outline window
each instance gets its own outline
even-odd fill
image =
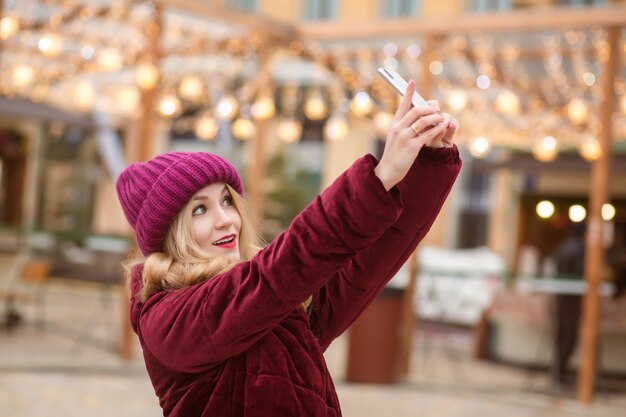
[[[545,4],[548,5],[562,7],[568,6],[573,7],[603,6],[609,4],[609,0],[550,0]],[[514,6],[517,9],[538,7],[537,3],[533,0],[513,0]]]
[[[242,10],[251,11],[255,11],[256,9],[256,0],[230,0],[230,4],[234,7]]]
[[[417,11],[418,2],[419,0],[382,0],[382,15],[385,17],[399,17],[412,16],[416,15]]]
[[[504,11],[511,10],[512,8],[513,0],[468,0],[468,10],[474,12]]]
[[[304,12],[304,18],[308,20],[317,20],[332,19],[336,17],[336,0],[306,0]]]

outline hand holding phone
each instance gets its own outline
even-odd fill
[[[408,82],[398,73],[394,71],[389,70],[382,68],[378,68],[378,73],[395,88],[403,97],[408,86]],[[428,104],[424,98],[420,94],[415,91],[412,98],[412,102],[413,106],[428,106]]]
[[[378,68],[378,73],[398,92],[404,97],[408,84],[408,82],[398,73],[394,71],[382,68]],[[414,106],[427,106],[429,105],[425,99],[415,90],[411,101]],[[456,128],[457,132],[460,126],[458,120],[452,118],[454,124]]]

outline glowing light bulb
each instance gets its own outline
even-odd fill
[[[584,100],[578,98],[570,101],[567,105],[567,113],[570,120],[576,124],[581,124],[586,121],[588,114],[588,110],[587,105]]]
[[[315,89],[308,96],[304,104],[304,112],[307,118],[315,121],[325,119],[328,115],[328,108],[319,90]]]
[[[585,160],[590,161],[594,161],[598,159],[602,153],[601,147],[598,141],[594,138],[588,138],[583,141],[580,145],[578,150],[580,154]]]
[[[358,92],[354,97],[351,104],[351,108],[353,113],[358,117],[362,117],[366,116],[371,112],[373,107],[373,103],[368,93],[366,92]]]
[[[213,140],[216,136],[219,129],[218,123],[212,115],[206,113],[197,119],[195,126],[195,133],[197,137],[203,140]]]
[[[429,65],[429,71],[434,75],[439,75],[443,73],[443,65],[441,61],[435,60],[436,61],[432,61]]]
[[[232,96],[226,96],[221,99],[217,105],[216,112],[217,110],[217,116],[222,119],[228,120],[232,120],[237,114],[239,110],[239,106],[237,100]]]
[[[13,74],[13,81],[16,87],[20,88],[28,86],[34,81],[35,72],[33,68],[29,66],[25,65],[19,65],[14,69]]]
[[[582,77],[585,84],[586,85],[590,87],[594,85],[596,82],[596,77],[593,73],[587,72],[585,72]]]
[[[532,151],[534,157],[538,160],[542,162],[549,162],[555,159],[558,153],[557,141],[554,137],[550,136],[546,136],[534,145]]]
[[[470,145],[470,152],[473,156],[477,158],[481,158],[487,155],[491,147],[489,141],[484,137],[478,137],[474,139]]]
[[[536,206],[536,212],[539,217],[545,219],[552,217],[555,212],[555,207],[553,203],[549,201],[545,200],[539,202]]]
[[[74,93],[75,104],[81,109],[85,110],[90,109],[93,105],[95,100],[96,94],[95,88],[91,82],[87,81],[82,81],[77,84],[75,88]]]
[[[186,76],[181,82],[178,89],[178,92],[181,97],[192,102],[199,102],[202,98],[204,94],[204,87],[203,83],[199,77],[195,76]]]
[[[607,203],[604,203],[601,209],[601,214],[604,221],[610,221],[615,217],[616,211],[615,207],[611,204]]]
[[[344,139],[347,135],[348,131],[348,127],[347,122],[344,116],[340,115],[336,115],[329,118],[326,124],[324,131],[328,139],[334,141],[340,140]]]
[[[106,71],[115,71],[119,69],[123,66],[123,58],[119,50],[115,48],[106,48],[99,52],[97,60],[99,65]]]
[[[42,53],[47,56],[54,56],[58,55],[61,51],[63,45],[61,40],[58,36],[51,34],[46,34],[39,40],[38,45],[39,48]]]
[[[486,75],[481,75],[477,77],[476,82],[477,87],[484,90],[488,89],[490,86],[491,82],[490,78]]]
[[[281,121],[278,127],[277,134],[279,138],[286,143],[293,143],[299,140],[301,136],[302,132],[302,125],[300,121],[294,118],[288,118]]]
[[[275,113],[275,104],[273,98],[267,95],[263,95],[254,102],[251,109],[252,115],[255,119],[262,120],[266,120],[274,117]]]
[[[497,108],[503,113],[511,115],[519,114],[520,102],[518,96],[510,90],[505,90],[499,94],[496,103]]]
[[[164,96],[160,102],[159,107],[161,114],[167,117],[171,117],[179,113],[181,109],[181,104],[179,99],[175,96],[171,95],[166,95],[168,96]]]
[[[238,139],[244,141],[249,140],[253,138],[256,132],[255,126],[251,120],[243,117],[238,117],[235,121],[232,126],[232,131],[234,136]]]
[[[457,89],[453,89],[449,94],[447,100],[449,105],[453,111],[460,111],[464,109],[467,103],[468,99],[467,95],[464,90]]]
[[[139,105],[140,96],[138,90],[134,87],[122,87],[117,91],[116,95],[115,100],[120,111],[124,113],[129,115],[136,114],[138,109]]]
[[[571,207],[570,205],[568,212],[569,218],[572,222],[579,223],[583,221],[586,217],[586,210],[583,206],[579,205],[572,205]]]
[[[0,39],[5,40],[9,38],[19,31],[19,21],[15,18],[7,16],[0,19]]]
[[[386,112],[379,112],[374,116],[373,121],[377,134],[379,138],[384,139],[388,132],[392,121],[394,116],[393,114]]]
[[[154,88],[157,84],[159,79],[159,71],[157,67],[151,64],[142,64],[137,68],[136,73],[136,80],[139,86],[144,90],[150,90]]]

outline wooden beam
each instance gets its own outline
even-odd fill
[[[287,23],[261,16],[257,13],[248,13],[229,7],[222,5],[220,1],[175,0],[159,1],[164,7],[172,7],[202,17],[225,21],[239,25],[286,43],[296,39],[296,32],[293,26]]]
[[[559,8],[559,7],[517,11],[509,13],[467,14],[457,16],[436,18],[432,17],[416,19],[412,18],[385,20],[355,24],[329,21],[321,22],[302,22],[299,26],[299,33],[302,38],[312,40],[356,39],[403,37],[418,35],[447,35],[454,33],[474,31],[485,32],[532,32],[546,30],[579,29],[586,29],[593,25],[610,26],[626,26],[626,6],[617,5],[598,8],[594,7],[584,8]]]
[[[608,187],[612,149],[612,115],[615,107],[614,88],[618,65],[620,32],[621,28],[614,26],[607,30],[608,57],[602,73],[602,98],[600,116],[600,124],[601,128],[599,140],[602,151],[599,159],[593,163],[592,171],[586,241],[585,272],[587,290],[584,297],[583,314],[581,324],[581,360],[578,378],[578,399],[585,404],[589,404],[593,398],[597,365],[598,351],[598,327],[600,312],[599,287],[602,281],[602,272],[604,268],[603,221],[601,214],[602,205],[608,201]]]
[[[405,377],[409,375],[411,366],[411,357],[413,342],[413,331],[416,326],[417,318],[415,310],[415,296],[417,287],[418,261],[418,253],[416,249],[407,262],[407,266],[408,282],[402,302],[402,313],[400,327],[398,368],[401,375]],[[429,69],[429,64],[434,58],[434,50],[433,46],[436,42],[435,37],[429,36],[426,41],[423,49],[425,53],[421,56],[422,76],[420,81],[418,81],[417,90],[426,97],[430,97],[434,86],[433,77]]]

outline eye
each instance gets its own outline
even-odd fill
[[[225,207],[232,206],[233,204],[233,198],[229,195],[225,195],[222,201],[222,206]]]
[[[201,204],[195,207],[192,212],[192,216],[196,216],[204,214],[207,211],[206,206]]]

